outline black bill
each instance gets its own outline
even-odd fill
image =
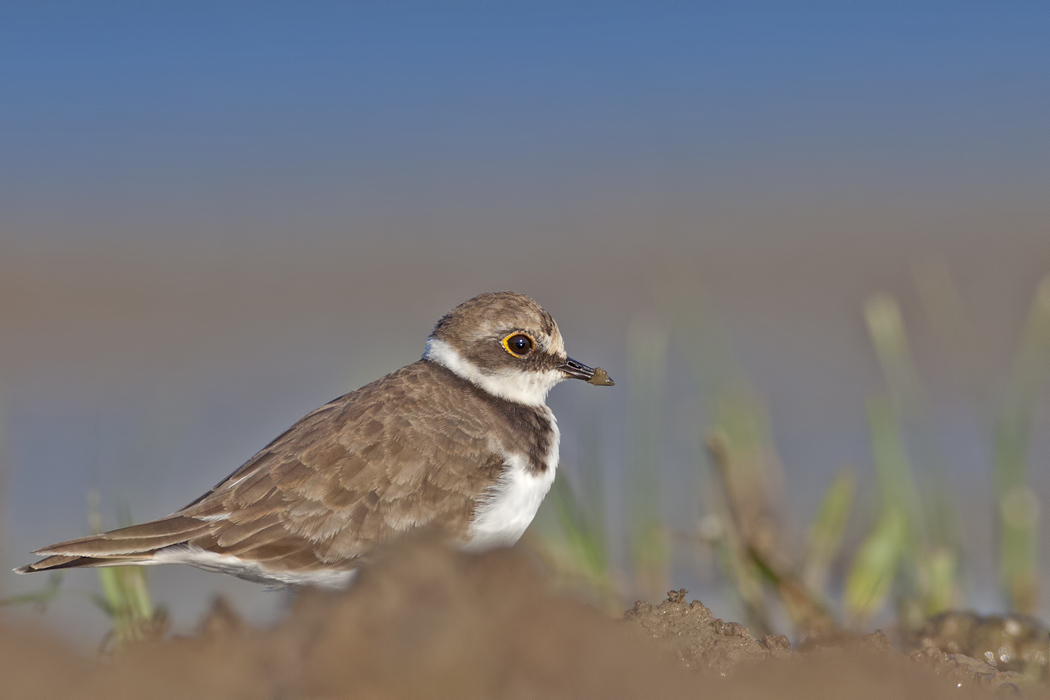
[[[564,363],[558,367],[563,373],[572,378],[580,379],[596,386],[613,386],[614,382],[608,375],[606,371],[600,368],[592,368],[569,357]]]

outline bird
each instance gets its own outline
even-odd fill
[[[615,384],[604,371],[568,357],[560,330],[551,315],[529,296],[507,291],[481,294],[453,308],[438,321],[426,341],[423,358],[309,412],[206,493],[165,518],[46,546],[32,553],[46,558],[14,570],[23,573],[84,567],[184,564],[280,588],[299,585],[341,590],[351,583],[357,571],[378,549],[415,531],[436,530],[448,541],[469,552],[511,546],[523,535],[552,485],[558,467],[560,434],[555,416],[545,402],[549,391],[564,379],[578,379],[601,387]]]

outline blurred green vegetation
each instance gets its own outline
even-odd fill
[[[607,494],[569,481],[564,472],[594,485],[603,465],[592,457],[561,471],[551,503],[556,517],[534,539],[568,577],[590,582],[611,608],[626,606],[636,597],[661,597],[656,584],[666,582],[677,540],[710,551],[745,620],[757,633],[771,630],[786,616],[797,635],[844,628],[861,629],[877,614],[890,611],[905,629],[966,602],[967,561],[953,489],[935,449],[921,380],[899,304],[890,294],[872,294],[862,312],[883,378],[883,389],[870,398],[867,409],[875,489],[862,488],[857,470],[844,466],[828,485],[800,546],[791,540],[783,518],[782,476],[760,394],[750,385],[696,293],[680,286],[659,297],[661,315],[634,320],[627,340],[629,425],[626,443],[630,473],[623,503],[615,506],[627,515],[627,538],[617,540],[601,510]],[[945,360],[979,408],[996,449],[988,456],[999,535],[999,586],[1005,609],[1031,614],[1037,607],[1040,588],[1038,560],[1039,503],[1028,481],[1028,451],[1037,395],[1050,373],[1050,275],[1039,284],[1013,363],[1009,385],[1001,395],[979,384],[969,319],[946,267],[921,270],[915,277],[926,320],[945,346]],[[707,425],[697,425],[703,499],[696,532],[676,540],[661,517],[660,431],[665,423],[667,353],[680,349],[710,418]],[[587,442],[585,454],[600,443]]]
[[[96,571],[102,591],[102,596],[92,596],[92,601],[111,620],[112,628],[102,645],[103,650],[110,647],[117,649],[142,640],[161,637],[168,629],[167,611],[162,607],[155,607],[151,600],[147,579],[147,568],[139,566],[98,567]],[[93,489],[89,494],[89,527],[94,534],[104,532],[99,504],[100,500],[98,492]],[[134,524],[126,509],[121,509],[119,517],[121,527]]]
[[[163,637],[170,626],[165,607],[154,605],[149,592],[146,567],[134,566],[94,568],[102,594],[63,586],[65,572],[59,571],[51,573],[42,587],[30,593],[0,599],[0,606],[32,605],[41,615],[58,596],[68,594],[84,596],[110,620],[111,629],[99,644],[99,650],[104,653],[124,648],[133,643]],[[99,493],[92,489],[88,494],[88,524],[93,533],[103,532]],[[123,508],[119,516],[121,526],[133,524],[130,514]]]

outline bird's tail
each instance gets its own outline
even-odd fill
[[[25,574],[39,571],[86,567],[113,566],[150,563],[157,551],[172,546],[182,544],[208,529],[208,522],[180,515],[173,515],[155,521],[58,543],[36,550],[34,554],[45,556],[41,561],[14,569],[16,573]]]

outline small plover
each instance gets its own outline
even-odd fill
[[[559,429],[545,398],[554,386],[568,377],[610,387],[613,383],[605,372],[568,358],[557,323],[533,299],[519,293],[484,293],[458,306],[438,321],[427,341],[422,359],[341,397],[306,415],[204,495],[166,518],[43,547],[34,553],[47,558],[15,570],[20,573],[83,567],[180,563],[273,585],[306,584],[338,589],[350,583],[355,570],[376,548],[420,528],[433,528],[469,551],[512,545],[524,534],[554,480],[559,458]]]

